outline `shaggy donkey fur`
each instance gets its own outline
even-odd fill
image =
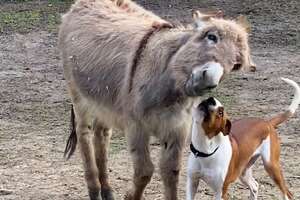
[[[130,153],[134,164],[134,173],[132,190],[127,193],[125,198],[138,200],[142,198],[144,189],[150,180],[154,170],[154,166],[150,159],[149,140],[151,135],[156,136],[164,146],[161,151],[160,170],[165,189],[165,199],[172,200],[177,200],[177,187],[181,161],[181,155],[187,133],[190,127],[190,110],[192,103],[208,89],[217,86],[225,74],[236,68],[249,69],[252,65],[251,61],[246,29],[239,21],[226,20],[212,16],[206,16],[199,12],[195,13],[195,25],[188,28],[173,27],[170,23],[147,11],[130,0],[78,0],[63,17],[59,35],[59,43],[62,54],[63,67],[74,109],[72,121],[72,132],[67,144],[65,153],[68,158],[74,152],[77,141],[80,147],[90,199],[95,200],[104,200],[113,199],[112,190],[108,182],[107,165],[107,151],[112,128],[118,128],[124,131],[126,135]]]

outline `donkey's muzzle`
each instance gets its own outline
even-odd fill
[[[200,96],[202,95],[209,90],[214,88],[217,87],[222,78],[224,70],[223,70],[222,66],[218,63],[213,62],[209,62],[204,65],[199,67],[196,67],[192,72],[189,78],[186,83],[185,88],[186,94],[189,96]]]

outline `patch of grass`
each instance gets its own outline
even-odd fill
[[[225,93],[221,91],[215,90],[213,90],[211,91],[204,95],[205,96],[201,99],[205,99],[209,97],[214,97],[220,101],[224,106],[226,108],[230,107],[235,104],[235,100],[233,96]]]
[[[58,27],[58,24],[60,24],[60,14],[58,13],[48,13],[48,15],[46,15],[47,19],[46,20],[46,27],[48,31],[52,32],[56,32]]]
[[[10,30],[19,30],[22,32],[26,32],[26,31],[34,29],[39,24],[41,15],[40,14],[39,12],[35,11],[24,11],[22,12],[15,12],[17,13],[9,12],[1,12],[0,15],[0,32],[4,32]]]
[[[124,136],[119,136],[121,135],[114,136],[114,133],[112,139],[111,137],[110,146],[110,151],[109,153],[113,155],[114,154],[118,154],[120,151],[125,150],[127,145],[126,140]]]
[[[51,32],[57,32],[59,23],[60,25],[61,14],[67,11],[67,10],[73,2],[73,0],[64,0],[66,1],[58,0],[49,0],[44,2],[29,0],[15,0],[7,2],[11,2],[6,4],[4,2],[3,7],[4,7],[0,13],[0,33],[9,33],[13,32],[26,33],[37,30],[45,30]]]

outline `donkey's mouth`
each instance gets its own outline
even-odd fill
[[[216,85],[212,86],[210,86],[204,89],[198,88],[200,89],[196,88],[195,87],[194,93],[195,94],[191,96],[201,96],[208,93],[212,90],[218,86]]]
[[[187,81],[185,87],[186,94],[189,96],[200,96],[207,92],[208,91],[218,86],[219,83],[222,79],[224,71],[222,67],[219,63],[213,62],[209,62],[204,65],[199,67],[196,67],[193,71],[190,77]]]

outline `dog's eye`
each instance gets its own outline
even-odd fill
[[[224,113],[221,109],[218,114],[219,114],[220,117],[223,117]]]

